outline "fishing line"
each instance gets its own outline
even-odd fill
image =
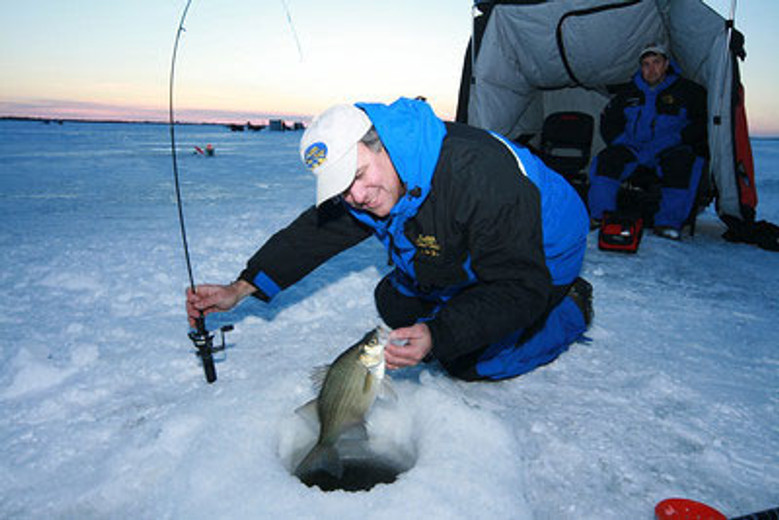
[[[281,0],[283,5],[288,23],[297,47],[301,63],[303,60],[303,54],[302,49],[291,15],[288,5],[286,0]]]
[[[185,32],[184,23],[192,0],[187,0],[177,30],[172,54],[169,77],[169,127],[175,191],[181,235],[190,287],[192,291],[196,292],[186,230],[181,193],[177,156],[175,133],[174,102],[174,89],[175,67],[181,34]],[[282,0],[282,5],[285,11],[287,20],[298,50],[301,61],[303,60],[302,48],[286,0]]]

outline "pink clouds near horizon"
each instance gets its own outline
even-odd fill
[[[0,101],[0,117],[25,117],[59,119],[111,120],[148,122],[168,122],[169,113],[167,107],[155,107],[113,104],[100,102],[45,99],[19,101]],[[174,115],[177,121],[200,123],[244,123],[248,121],[260,123],[269,119],[282,119],[290,121],[310,120],[311,115],[276,112],[261,112],[209,109],[175,108]]]

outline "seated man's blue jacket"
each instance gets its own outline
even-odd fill
[[[680,76],[672,61],[664,81],[652,89],[644,80],[640,70],[636,72],[631,83],[612,99],[605,109],[601,119],[601,134],[609,145],[623,145],[630,149],[641,164],[652,167],[656,166],[657,156],[665,150],[683,144],[691,145],[699,155],[705,154],[706,122],[706,94],[702,87]]]

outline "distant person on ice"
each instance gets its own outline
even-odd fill
[[[202,156],[211,157],[215,156],[215,150],[212,144],[208,143],[204,151],[200,146],[195,146],[193,154],[198,154]]]
[[[374,234],[385,245],[394,268],[376,287],[375,302],[381,318],[394,330],[385,353],[388,369],[407,367],[435,358],[451,375],[467,380],[515,377],[553,360],[584,333],[592,317],[591,285],[579,276],[585,252],[589,221],[584,205],[569,184],[524,148],[483,130],[438,119],[426,102],[402,98],[390,105],[364,103],[332,107],[315,119],[303,135],[300,146],[301,159],[317,179],[316,205],[305,211],[286,228],[276,233],[253,256],[236,281],[228,285],[202,285],[187,293],[187,310],[191,323],[202,313],[229,310],[249,294],[266,302],[335,255]]]
[[[678,240],[681,229],[693,208],[707,153],[706,124],[706,93],[702,86],[682,77],[663,45],[651,44],[642,50],[639,57],[640,68],[626,88],[612,99],[601,116],[601,134],[607,146],[591,164],[590,178],[589,205],[592,217],[596,223],[608,218],[625,219],[629,223],[640,218],[647,224],[652,224],[657,235]]]

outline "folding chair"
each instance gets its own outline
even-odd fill
[[[590,115],[582,112],[570,111],[551,113],[545,120],[542,129],[540,153],[542,160],[550,167],[565,177],[575,189],[585,203],[587,203],[587,192],[589,188],[589,176],[586,169],[589,163],[590,159],[594,125],[594,118]]]

